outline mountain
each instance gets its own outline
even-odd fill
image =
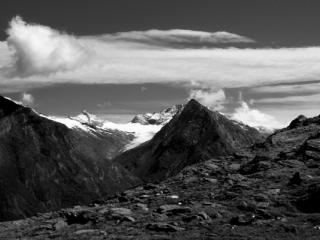
[[[306,118],[304,115],[300,115],[290,123],[288,127],[279,130],[269,136],[263,144],[256,144],[255,149],[258,153],[272,155],[273,158],[278,157],[282,157],[286,156],[290,157],[295,157],[299,156],[305,158],[306,160],[311,159],[316,159],[320,160],[320,115],[312,118]]]
[[[142,114],[137,115],[133,118],[131,122],[134,123],[139,123],[143,125],[150,125],[148,124],[155,125],[164,125],[170,121],[177,113],[181,112],[184,106],[185,105],[174,105],[174,106],[167,108],[159,112]]]
[[[257,130],[241,124],[236,123],[217,112],[213,112],[194,100],[190,100],[183,109],[174,116],[172,120],[168,123],[149,141],[116,157],[115,161],[121,164],[128,170],[140,178],[147,181],[152,180],[160,180],[176,174],[186,166],[212,158],[223,157],[244,152],[244,148],[254,144],[254,143],[263,139]]]
[[[88,132],[108,132],[111,134],[121,134],[123,137],[122,145],[119,144],[120,147],[117,152],[115,152],[114,156],[121,152],[125,150],[131,149],[149,140],[166,124],[178,113],[183,109],[184,105],[174,105],[163,110],[159,112],[140,114],[136,115],[130,122],[126,123],[115,123],[105,120],[101,119],[95,115],[91,114],[86,111],[82,111],[82,113],[76,116],[72,117],[48,117],[51,119],[58,122],[62,123],[72,129],[81,129]]]
[[[140,180],[133,176],[120,165],[110,161],[123,145],[123,141],[128,142],[127,138],[120,132],[90,131],[86,131],[80,128],[71,128],[42,116],[31,109],[23,106],[1,96],[0,98],[0,220],[16,219],[33,215],[38,212],[49,211],[78,204],[87,204],[92,201],[115,194],[140,183]]]
[[[319,156],[320,130],[320,116],[309,118],[301,116],[292,121],[288,127],[279,130],[265,140],[256,144],[252,147],[245,148],[256,138],[251,130],[228,120],[222,115],[208,110],[196,102],[191,100],[180,114],[176,116],[148,143],[143,144],[149,147],[151,161],[164,155],[169,159],[168,168],[172,167],[171,162],[191,159],[188,150],[213,154],[215,150],[219,150],[219,156],[187,166],[174,176],[168,177],[157,183],[149,183],[125,191],[120,195],[90,206],[83,205],[37,215],[36,217],[0,224],[0,239],[36,239],[77,239],[81,240],[92,239],[133,239],[265,239],[276,240],[307,239],[319,239],[320,219],[320,160]],[[235,155],[224,155],[229,147],[228,154],[237,150]],[[239,155],[244,150],[251,154]],[[154,141],[161,137],[161,144]],[[212,150],[207,142],[216,147]],[[141,146],[137,149],[149,151]],[[129,153],[136,154],[133,148]],[[215,136],[213,141],[209,136]],[[181,155],[176,154],[181,149]],[[171,146],[165,145],[177,143]],[[141,153],[140,157],[146,157]]]

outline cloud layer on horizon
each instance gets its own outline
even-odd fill
[[[188,48],[182,49],[167,47],[154,48],[154,42],[148,43],[154,34],[158,36],[157,40],[162,39],[172,42],[172,37],[176,42],[185,41],[198,41],[202,40],[216,42],[237,42],[252,41],[239,35],[224,33],[210,33],[186,30],[177,30],[165,31],[155,30],[143,32],[134,32],[96,36],[77,37],[62,33],[45,26],[25,23],[20,17],[12,19],[8,31],[9,35],[7,41],[9,48],[4,47],[2,42],[0,63],[12,63],[0,67],[0,86],[5,86],[5,91],[13,91],[58,83],[64,82],[81,83],[143,83],[147,82],[181,84],[186,84],[200,88],[208,88],[216,91],[225,87],[239,87],[258,86],[285,82],[308,81],[320,78],[320,47],[267,49],[241,48]],[[148,40],[139,42],[141,38]],[[9,70],[11,78],[7,76]]]
[[[282,48],[255,48],[255,41],[249,38],[235,34],[226,32],[211,33],[198,31],[173,29],[165,31],[161,30],[138,31],[126,32],[96,36],[73,36],[42,25],[26,23],[20,17],[12,18],[7,31],[8,37],[7,42],[0,42],[0,93],[13,92],[24,92],[30,89],[61,83],[74,83],[91,84],[96,83],[111,84],[124,84],[163,83],[183,85],[190,90],[190,97],[194,97],[204,104],[215,109],[221,109],[225,100],[224,88],[231,88],[250,87],[256,89],[257,93],[261,91],[271,92],[278,87],[267,87],[273,84],[290,84],[282,87],[282,93],[288,93],[293,89],[302,96],[308,91],[312,91],[312,85],[307,88],[292,87],[298,82],[307,82],[320,79],[320,47]],[[277,98],[252,101],[256,103],[277,102]],[[242,105],[242,111],[252,113],[246,108]],[[238,44],[247,44],[245,48],[240,48]],[[290,101],[293,99],[283,99],[282,101]]]

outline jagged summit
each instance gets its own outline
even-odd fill
[[[172,120],[161,129],[150,141],[124,153],[117,157],[116,160],[137,176],[143,179],[162,179],[168,176],[174,175],[186,166],[209,159],[214,157],[225,156],[241,151],[246,147],[251,145],[255,142],[261,140],[261,136],[258,131],[252,128],[244,129],[218,112],[213,112],[208,109],[193,99],[188,102],[180,113],[175,115]]]
[[[142,114],[137,115],[133,118],[131,122],[134,123],[139,123],[143,125],[149,125],[147,124],[156,125],[164,125],[170,121],[173,117],[175,115],[180,112],[183,109],[184,105],[174,105],[174,106],[167,108],[159,112]]]
[[[295,128],[302,125],[307,119],[307,117],[303,115],[299,115],[298,117],[291,121],[291,122],[288,127],[290,129]]]
[[[288,127],[288,129],[291,129],[303,126],[307,126],[312,124],[315,125],[320,125],[320,115],[311,118],[307,118],[307,117],[303,115],[299,115],[297,118],[292,121],[291,122]]]

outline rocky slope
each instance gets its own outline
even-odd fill
[[[298,239],[315,240],[320,238],[320,179],[319,164],[320,158],[314,153],[311,158],[307,151],[318,151],[319,117],[311,119],[305,119],[296,124],[296,120],[288,127],[275,133],[263,143],[257,144],[249,155],[214,158],[188,166],[175,176],[167,179],[157,184],[148,184],[126,191],[114,198],[89,206],[80,206],[40,215],[36,217],[14,222],[5,222],[0,224],[0,239],[7,239],[97,239],[222,239],[288,239]],[[297,151],[297,144],[303,149]],[[287,137],[292,137],[290,141],[286,141]],[[301,135],[309,137],[298,137]]]
[[[174,116],[172,120],[159,131],[150,141],[143,144],[116,157],[115,161],[121,164],[128,170],[140,178],[147,181],[152,180],[161,180],[167,177],[175,175],[186,166],[215,157],[222,156],[229,156],[236,153],[239,154],[245,150],[245,148],[262,139],[258,131],[245,125],[236,124],[219,113],[211,111],[194,100],[190,100],[184,108]]]
[[[127,141],[125,137],[119,132],[87,131],[79,129],[71,129],[61,124],[39,115],[31,109],[15,103],[0,96],[0,220],[15,219],[30,216],[38,212],[53,210],[81,203],[84,204],[115,193],[139,184],[139,180],[134,177],[119,165],[110,161],[123,145],[122,141]]]
[[[40,214],[34,217],[16,221],[0,223],[0,239],[111,239],[244,239],[300,239],[315,240],[320,238],[320,156],[320,116],[313,118],[298,117],[289,126],[274,133],[264,141],[247,148],[255,139],[261,140],[259,135],[245,135],[245,131],[252,132],[250,128],[243,129],[243,125],[236,125],[217,113],[208,110],[196,102],[191,100],[184,110],[172,119],[151,141],[136,149],[129,151],[137,156],[145,156],[142,150],[148,153],[151,160],[162,160],[164,156],[169,157],[168,168],[171,176],[156,184],[149,183],[125,191],[112,198],[101,200],[89,205],[81,205],[52,212]],[[182,159],[187,159],[186,165],[179,171],[173,172],[171,163]],[[1,118],[10,111],[5,110],[0,113]],[[219,153],[213,157],[213,150]],[[200,158],[207,155],[210,159]],[[191,160],[196,155],[198,160]],[[163,175],[163,168],[158,168]]]

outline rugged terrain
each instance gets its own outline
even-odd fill
[[[94,200],[114,194],[136,185],[141,181],[133,176],[119,165],[110,160],[128,140],[121,132],[115,132],[96,131],[88,132],[77,129],[69,129],[64,125],[41,116],[31,109],[15,103],[0,96],[0,216],[0,220],[15,219],[34,215],[35,213],[53,210],[81,203],[89,203]]]
[[[0,223],[0,239],[237,239],[320,239],[320,116],[312,118],[300,116],[286,128],[277,131],[263,141],[260,134],[248,127],[229,120],[220,114],[209,110],[192,100],[151,140],[139,147],[123,153],[116,159],[126,166],[132,173],[146,181],[154,181],[127,190],[113,197],[101,199],[92,203],[40,214],[31,218]],[[139,159],[147,155],[153,164],[160,162],[164,168],[159,168],[161,175],[150,171],[149,165],[146,166],[147,171],[136,171],[146,164]],[[131,168],[121,161],[125,158],[129,159]],[[164,165],[165,156],[171,158]]]
[[[146,181],[155,180],[162,180],[170,176],[174,176],[186,166],[212,158],[220,156],[228,156],[234,153],[246,152],[246,148],[263,139],[257,130],[247,126],[236,123],[217,112],[213,112],[194,100],[190,100],[183,109],[176,114],[171,121],[167,124],[149,141],[116,157],[115,161],[120,163],[127,169],[138,177]]]

